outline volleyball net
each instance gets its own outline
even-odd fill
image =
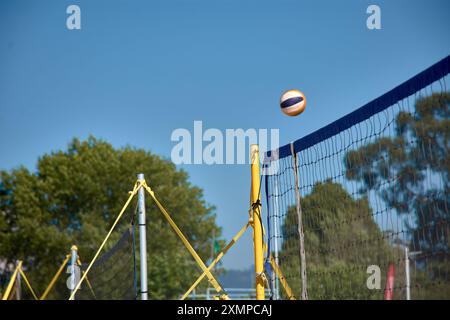
[[[138,287],[137,282],[137,258],[135,240],[136,227],[134,222],[136,213],[130,206],[124,214],[123,220],[118,224],[117,228],[105,244],[104,250],[93,263],[89,271],[89,275],[77,291],[73,298],[77,300],[133,300],[137,298]],[[38,296],[32,296],[32,287],[25,283],[16,275],[11,275],[12,290],[8,295],[9,299],[29,300],[33,298],[37,300],[68,300],[74,288],[88,268],[89,264],[83,258],[91,257],[92,245],[83,245],[79,248],[73,245],[61,261],[59,266],[55,266],[55,271],[44,291]],[[26,289],[16,293],[17,282],[23,286],[27,285]]]
[[[194,288],[205,278],[215,291],[214,299],[230,299],[212,272],[213,268],[223,255],[223,250],[208,268],[194,248],[150,187],[143,178],[138,178],[128,198],[105,235],[98,235],[101,244],[95,243],[82,244],[80,248],[74,245],[66,255],[57,269],[42,294],[37,295],[31,286],[20,261],[12,274],[7,280],[2,278],[2,282],[8,283],[7,287],[0,297],[3,301],[15,299],[27,300],[31,297],[36,300],[127,300],[138,299],[147,300],[149,291],[147,285],[147,268],[142,261],[146,261],[146,251],[142,245],[145,241],[144,233],[140,234],[140,246],[136,246],[135,236],[137,223],[134,223],[139,211],[139,221],[140,233],[145,229],[145,194],[149,195],[163,216],[202,272],[183,298],[184,300]],[[29,291],[20,295],[16,294],[17,290],[22,291],[20,285],[22,278],[25,282]],[[133,210],[131,203],[136,196],[137,203]],[[81,257],[90,259],[82,261]],[[138,272],[137,264],[140,268]],[[138,285],[138,276],[140,280]]]
[[[134,232],[131,228],[123,233],[120,238],[113,247],[99,257],[94,263],[85,281],[75,295],[75,300],[133,300],[137,298],[137,292],[136,263],[134,239]],[[80,267],[82,272],[86,272],[88,264],[83,262]]]
[[[111,227],[93,256],[91,254],[88,261],[81,261],[79,253],[72,250],[72,258],[67,270],[71,275],[66,284],[71,291],[63,298],[73,300],[136,300],[140,289],[137,279],[138,275],[137,264],[139,263],[136,242],[136,224],[138,205],[131,205],[132,201],[138,190],[140,183],[136,182],[121,210],[115,219]],[[74,254],[77,256],[76,260],[73,258]]]
[[[265,192],[267,215],[268,260],[273,259],[281,272],[268,271],[269,281],[273,299],[289,298],[280,283],[287,282],[296,298],[308,299],[437,299],[450,297],[450,212],[450,186],[449,182],[450,162],[449,150],[450,144],[450,92],[447,86],[450,67],[450,56],[442,60],[387,93],[340,119],[301,139],[266,154],[264,165]]]

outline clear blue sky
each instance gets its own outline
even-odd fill
[[[2,0],[0,4],[0,169],[9,169],[22,165],[34,170],[39,155],[65,147],[73,137],[86,138],[90,133],[119,147],[127,144],[147,149],[168,158],[174,143],[170,141],[171,132],[178,127],[192,129],[194,120],[202,120],[206,128],[279,128],[282,145],[295,140],[333,121],[383,93],[449,54],[450,4],[448,0],[345,1],[299,0],[293,1],[195,0],[109,1],[65,0],[44,1]],[[205,190],[205,200],[217,206],[218,223],[223,227],[225,238],[229,239],[246,223],[250,183],[249,167],[244,165],[184,165],[192,182]],[[301,89],[309,101],[306,112],[297,118],[286,117],[279,110],[278,101],[281,91],[291,88]],[[245,268],[252,264],[251,236],[249,232],[224,259],[226,268]],[[71,4],[80,5],[82,15],[82,29],[77,31],[66,30],[66,7]],[[371,3],[381,6],[382,30],[369,31],[366,27],[366,9]]]

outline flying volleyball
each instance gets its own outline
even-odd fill
[[[280,105],[281,109],[286,115],[291,116],[297,116],[305,110],[306,104],[306,97],[301,91],[297,90],[288,90],[281,95],[280,101]]]

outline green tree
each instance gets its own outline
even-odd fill
[[[206,203],[201,189],[190,184],[186,172],[177,169],[172,163],[144,150],[128,147],[116,149],[106,142],[90,137],[85,141],[74,139],[65,151],[56,151],[39,158],[36,169],[33,173],[23,167],[0,173],[0,256],[10,262],[21,259],[28,270],[30,280],[38,293],[43,291],[72,245],[77,244],[80,255],[86,263],[91,259],[126,200],[139,172],[144,173],[148,183],[197,251],[204,260],[208,257],[213,234],[220,235],[221,229],[216,225],[214,207]],[[188,288],[199,274],[199,270],[192,259],[150,198],[146,196],[148,234],[149,292],[152,299],[175,298]],[[127,223],[123,222],[111,241],[117,240]],[[130,219],[131,213],[124,219]]]
[[[303,216],[308,286],[308,295],[310,299],[383,299],[383,281],[380,290],[369,290],[366,284],[368,276],[367,267],[371,265],[378,265],[382,270],[382,282],[385,278],[385,270],[397,253],[384,237],[382,232],[374,220],[368,198],[354,199],[340,184],[329,182],[315,184],[312,191],[301,200]],[[296,296],[300,296],[301,287],[299,261],[298,220],[295,206],[289,208],[282,228],[283,242],[280,256],[281,268]]]
[[[408,236],[410,251],[421,251],[418,257],[418,268],[417,279],[411,279],[418,285],[413,288],[416,297],[425,298],[450,298],[450,261],[450,225],[450,186],[449,182],[450,164],[449,150],[450,144],[450,92],[442,92],[419,98],[415,104],[415,113],[402,110],[395,116],[395,134],[391,137],[380,137],[375,141],[347,154],[345,160],[347,178],[361,183],[361,192],[374,190],[382,200],[401,217],[406,218],[404,221]],[[381,185],[387,186],[380,189]]]

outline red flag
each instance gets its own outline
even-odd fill
[[[387,276],[385,292],[384,297],[385,300],[391,300],[393,299],[394,283],[395,276],[394,271],[394,264],[392,263],[390,263],[388,272]]]

